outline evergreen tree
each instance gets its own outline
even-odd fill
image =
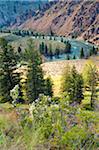
[[[42,55],[42,46],[43,45],[39,44],[39,50]]]
[[[45,81],[45,87],[46,87],[45,91],[45,95],[53,97],[51,96],[53,96],[53,92],[52,88],[53,84],[51,80],[52,79],[48,77]]]
[[[90,49],[89,52],[89,56],[92,56],[93,54],[92,49]]]
[[[90,56],[98,54],[97,53],[97,49],[93,46],[90,50],[89,52]]]
[[[8,45],[7,41],[4,39],[0,39],[0,49],[1,47],[0,52],[0,101],[4,102],[9,101],[11,101],[12,100],[10,96],[10,89],[11,91],[14,87],[19,81],[19,75],[16,73],[13,72],[16,70],[16,59],[13,49],[10,45]]]
[[[44,51],[45,56],[48,56],[48,48],[46,44],[45,47],[45,53]]]
[[[67,60],[70,60],[70,56],[68,54],[67,56]]]
[[[74,54],[73,59],[76,59],[76,56]]]
[[[59,48],[56,48],[55,53],[56,58],[59,58],[60,52]]]
[[[18,48],[18,53],[21,53],[22,50],[20,46]]]
[[[64,49],[65,53],[71,53],[71,43],[70,45],[69,41],[67,41],[65,47],[65,51]]]
[[[50,35],[53,36],[54,36],[54,33],[50,27]]]
[[[65,39],[64,44],[66,44],[67,43]]]
[[[93,54],[96,54],[96,50],[94,46],[93,45],[92,50]]]
[[[38,10],[41,11],[41,9],[42,9],[40,4],[39,3]]]
[[[56,37],[54,35],[54,41],[56,41]]]
[[[91,94],[90,99],[90,103],[92,108],[94,108],[96,99],[97,97],[97,91],[98,83],[99,79],[98,72],[95,65],[91,63],[90,63],[86,65],[84,69],[83,74],[84,81],[85,89],[89,90]]]
[[[63,42],[63,37],[61,37],[61,42]]]
[[[42,38],[45,39],[45,38],[44,34]]]
[[[45,45],[43,41],[39,46],[40,53],[43,54],[44,54],[45,49]]]
[[[52,46],[50,43],[49,48],[49,56],[51,60],[53,57]]]
[[[80,53],[80,57],[81,59],[85,57],[83,48],[81,48]]]
[[[52,36],[50,34],[50,40],[52,40]]]
[[[38,98],[39,94],[44,93],[45,83],[44,76],[43,78],[43,73],[42,69],[40,65],[41,63],[41,58],[37,50],[34,49],[34,45],[31,39],[28,44],[28,48],[26,52],[27,54],[29,59],[28,72],[27,78],[26,89],[27,99],[28,97],[29,102],[33,102],[34,101]]]
[[[70,92],[68,90],[70,89],[71,77],[70,79],[71,69],[69,65],[67,65],[64,71],[62,79],[62,92],[68,92],[66,93]]]
[[[83,80],[81,75],[77,73],[79,72],[76,71],[76,69],[74,65],[71,70],[70,67],[67,67],[63,76],[63,78],[62,91],[67,93],[68,96],[69,94],[70,99],[71,104],[72,102],[76,102],[80,103],[83,98]]]

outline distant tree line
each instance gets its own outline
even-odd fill
[[[55,58],[59,58],[59,57],[61,53],[70,54],[71,52],[71,45],[69,41],[65,42],[67,41],[63,42],[65,43],[65,47],[63,51],[61,51],[59,47],[56,47],[55,51],[54,49],[53,51],[52,45],[50,42],[49,46],[43,42],[39,44],[39,50],[41,54],[47,57],[50,57],[50,59],[53,59],[53,56],[57,57]]]

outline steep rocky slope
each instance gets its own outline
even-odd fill
[[[20,26],[19,27],[19,28],[23,29],[33,29],[40,32],[50,33],[50,31],[52,31],[56,34],[58,35],[71,36],[76,37],[81,39],[83,38],[96,43],[97,44],[99,44],[98,41],[99,43],[99,0],[90,1],[80,0],[65,0],[63,1],[61,0],[59,1],[49,9],[42,14],[42,16],[39,12],[38,15],[29,19],[23,24]]]
[[[38,9],[39,11],[42,10],[42,12],[49,8],[50,6],[47,0],[43,1],[44,0],[0,0],[0,27],[4,27],[7,26],[5,27],[11,26],[15,24],[16,24],[16,26],[22,25],[21,24],[25,21],[36,15]]]

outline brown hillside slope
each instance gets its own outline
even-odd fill
[[[62,1],[58,2],[44,13],[44,14],[41,18],[37,16],[32,18],[32,19],[27,20],[25,23],[20,26],[19,27],[19,28],[26,29],[33,29],[37,31],[46,33],[50,33],[50,30],[52,30],[55,34],[60,35],[69,36],[76,35],[81,38],[88,39],[90,42],[93,38],[95,43],[96,41],[97,45],[99,41],[99,0],[89,1],[82,0],[78,1],[70,0],[67,1]]]

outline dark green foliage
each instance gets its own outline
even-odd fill
[[[45,82],[43,77],[43,73],[42,69],[40,65],[41,63],[41,59],[39,54],[37,50],[34,49],[34,46],[32,40],[30,40],[28,46],[27,52],[29,57],[28,56],[29,63],[28,68],[29,66],[27,78],[26,89],[27,99],[28,97],[29,102],[32,102],[38,98],[39,94],[44,93],[44,87],[45,89],[44,85],[45,83],[43,82]]]
[[[65,44],[68,42],[65,40],[64,43]]]
[[[68,40],[66,43],[64,52],[67,53],[71,53],[71,45]]]
[[[76,69],[74,65],[71,70],[70,67],[67,67],[63,76],[63,78],[62,91],[67,93],[67,95],[69,95],[71,102],[76,102],[80,103],[83,98],[83,80],[81,75],[77,73],[79,72],[76,71]]]
[[[45,39],[45,38],[44,34],[42,38]]]
[[[19,84],[18,93],[17,103],[24,103],[23,95],[22,88],[21,84]]]
[[[49,48],[49,55],[50,59],[53,59],[53,54],[52,49],[52,45],[50,43]]]
[[[53,96],[53,92],[52,88],[53,82],[52,84],[51,78],[48,77],[45,81],[45,87],[46,87],[45,91],[45,95],[53,97],[51,96]]]
[[[58,58],[59,58],[60,52],[59,48],[56,48],[55,53],[55,57]]]
[[[68,53],[67,56],[67,60],[70,60],[70,57]]]
[[[61,42],[63,42],[63,37],[61,37]]]
[[[22,50],[20,46],[18,48],[18,53],[21,53]]]
[[[48,49],[47,45],[45,45],[45,49],[44,54],[46,56],[48,56]]]
[[[15,74],[14,72],[16,68],[16,58],[12,47],[9,45],[8,44],[5,39],[0,39],[0,48],[1,46],[0,53],[0,100],[4,102],[7,101],[11,101],[10,92],[19,81],[19,76],[16,72]]]
[[[50,34],[51,36],[49,37],[54,36],[54,33],[50,27]]]
[[[93,54],[97,54],[96,50],[97,49],[93,46],[92,50]]]
[[[42,48],[42,44],[39,45],[39,50],[41,54],[43,53]]]
[[[54,35],[54,41],[56,41],[56,37]]]
[[[73,59],[76,59],[76,56],[74,54]]]
[[[83,48],[81,48],[80,53],[80,57],[81,59],[85,57],[84,51]]]
[[[94,46],[90,49],[89,54],[90,56],[95,55],[97,54],[97,50]]]
[[[44,54],[45,49],[45,45],[43,41],[39,46],[40,53],[43,54]]]
[[[52,36],[50,36],[50,40],[52,40]]]
[[[92,108],[95,108],[95,105],[97,97],[97,90],[99,78],[98,72],[95,65],[91,64],[89,64],[85,66],[83,75],[85,87],[85,89],[90,91],[91,92],[90,99],[90,103]]]
[[[34,62],[32,65],[31,63],[29,67],[30,69],[28,73],[26,87],[27,90],[26,91],[27,97],[29,101],[29,102],[33,102],[34,101],[38,98],[39,94],[45,93],[44,92],[44,82],[43,73],[41,67]]]

